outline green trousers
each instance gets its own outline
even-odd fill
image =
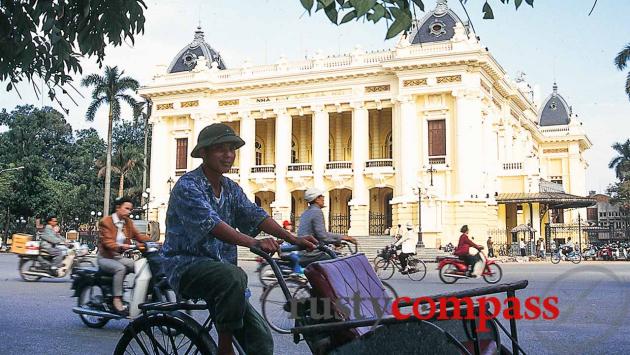
[[[247,354],[273,354],[273,339],[267,323],[262,317],[249,303],[245,296],[247,285],[247,276],[245,272],[235,265],[214,261],[202,261],[189,266],[182,275],[180,282],[180,294],[188,298],[202,298],[209,304],[214,305],[214,322],[218,331],[231,331]]]

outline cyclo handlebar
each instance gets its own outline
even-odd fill
[[[269,254],[259,248],[255,247],[251,247],[250,250],[253,253],[263,258],[271,267],[277,280],[280,287],[286,299],[291,299],[291,294],[287,287],[285,282],[281,271],[274,258],[272,258],[273,253]],[[329,248],[325,244],[321,243],[317,245],[316,249],[321,251],[327,254],[333,259],[337,257],[336,253]],[[295,245],[283,248],[282,252],[288,252],[306,250],[305,248]]]

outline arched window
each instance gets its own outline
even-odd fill
[[[261,141],[257,137],[255,144],[255,165],[260,166],[258,165],[263,165],[263,145]]]

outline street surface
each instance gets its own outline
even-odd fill
[[[563,261],[559,266],[541,262],[522,264],[502,264],[505,282],[528,279],[530,283],[527,289],[516,294],[523,299],[530,296],[559,296],[560,317],[554,321],[519,321],[519,339],[528,354],[626,354],[630,352],[630,322],[628,318],[630,306],[630,263],[620,262],[583,262],[577,266]],[[76,298],[71,298],[70,279],[50,280],[28,283],[21,281],[17,271],[17,256],[10,254],[0,254],[0,333],[2,337],[1,354],[111,354],[127,321],[111,321],[102,329],[88,329],[70,309],[76,305]],[[482,280],[472,280],[460,281],[453,285],[445,285],[439,279],[434,264],[427,264],[429,268],[427,276],[422,282],[415,282],[397,273],[390,282],[401,296],[420,296],[478,287],[486,285]],[[274,334],[276,354],[309,354],[308,347],[303,343],[294,345],[292,336]],[[259,309],[260,305],[258,301],[262,289],[254,272],[255,262],[242,262],[241,266],[248,272],[252,294],[252,304]],[[397,351],[392,344],[392,353]]]

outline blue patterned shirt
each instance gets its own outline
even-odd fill
[[[215,197],[212,188],[200,166],[196,169],[181,176],[171,191],[166,218],[166,236],[161,252],[164,259],[163,267],[171,285],[175,290],[179,290],[179,282],[182,275],[191,264],[206,260],[214,260],[228,263],[237,264],[237,246],[224,242],[214,237],[211,231],[218,223],[223,222],[252,237],[259,233],[259,224],[269,216],[264,210],[248,199],[238,184],[227,177],[221,177],[222,190],[220,198]]]

